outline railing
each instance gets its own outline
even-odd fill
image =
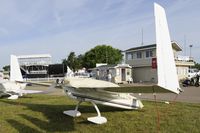
[[[30,71],[30,74],[47,74],[47,70],[41,70],[39,71]]]
[[[185,56],[177,56],[176,58],[175,56],[175,61],[179,61],[188,62],[193,62],[194,60],[194,58],[193,57]]]
[[[65,78],[63,77],[50,77],[52,78],[48,77],[50,78],[28,78],[23,80],[26,81],[39,81],[37,82],[46,81],[56,81],[57,79],[61,80]]]
[[[175,60],[176,65],[190,66],[194,66],[194,64],[195,66],[194,61],[185,61]]]

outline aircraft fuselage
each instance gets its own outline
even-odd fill
[[[116,107],[126,109],[135,109],[142,108],[143,106],[143,105],[140,100],[139,100],[135,97],[128,93],[123,93],[111,92],[103,90],[103,88],[78,88],[67,85],[63,85],[64,92],[70,97],[79,101],[83,101],[90,102],[92,101],[98,104],[100,104],[108,106]],[[93,81],[97,82],[99,81],[95,80]]]

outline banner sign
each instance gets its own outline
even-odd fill
[[[152,69],[156,69],[157,67],[157,59],[156,58],[152,58]]]

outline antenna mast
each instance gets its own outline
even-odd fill
[[[184,54],[186,57],[186,35],[184,35]]]
[[[141,46],[142,44],[142,47],[144,43],[143,40],[143,27],[141,30],[142,38]]]

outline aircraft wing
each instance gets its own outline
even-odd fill
[[[32,90],[20,90],[21,93],[25,94],[29,94],[42,93],[44,91]]]
[[[134,84],[130,86],[120,86],[116,84],[110,82],[93,79],[87,79],[75,78],[65,79],[65,84],[74,88],[78,88],[78,90],[84,93],[89,93],[93,91],[91,90],[98,90],[98,92],[101,91],[113,92],[130,93],[172,93],[172,91],[168,89],[163,88],[159,86],[156,84],[146,85],[142,85]]]
[[[49,93],[53,91],[57,88],[60,88],[62,86],[55,84],[57,83],[49,82],[26,82],[22,81],[24,82],[20,81],[15,81],[19,83],[31,84],[41,86],[48,87],[48,89],[43,91],[39,90],[21,90],[22,93],[29,94],[40,93],[44,94]]]
[[[42,86],[46,86],[47,87],[52,86],[53,83],[47,82],[43,83],[45,82],[31,82],[21,81],[17,81],[15,82],[21,83],[30,84]]]
[[[155,85],[153,86],[130,86],[114,87],[98,88],[92,88],[90,89],[95,89],[107,91],[112,92],[127,93],[171,93],[171,91],[165,89],[159,86]],[[86,88],[82,87],[80,89],[89,89],[91,88]]]

